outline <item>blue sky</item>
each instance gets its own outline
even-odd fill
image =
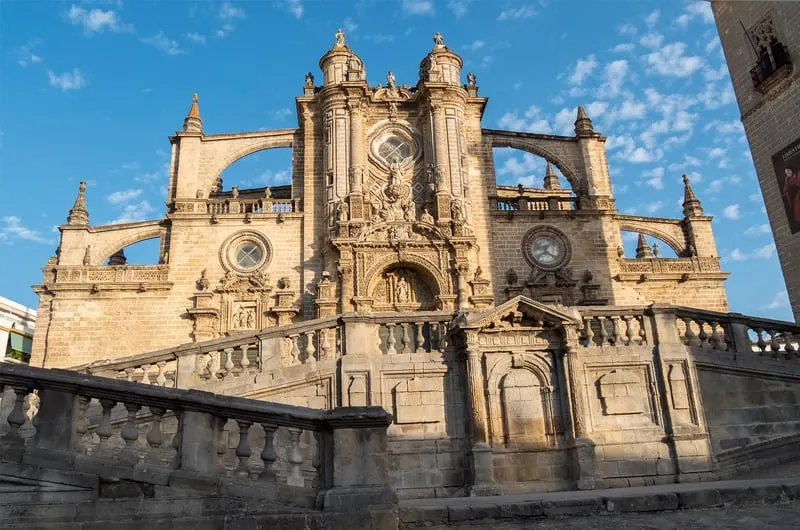
[[[383,83],[390,68],[400,84],[416,84],[418,64],[431,47],[433,32],[440,31],[449,47],[464,57],[464,72],[475,71],[481,95],[490,97],[483,126],[571,135],[577,103],[585,105],[598,130],[607,136],[609,163],[619,209],[628,214],[680,217],[681,174],[688,173],[707,213],[715,215],[714,228],[724,269],[732,273],[727,286],[732,311],[790,320],[791,313],[755,173],[709,7],[706,2],[537,0],[530,2],[497,0],[223,1],[74,1],[4,3],[0,24],[2,87],[0,114],[0,176],[5,198],[0,216],[0,294],[35,308],[38,299],[29,287],[41,280],[41,268],[57,246],[57,225],[64,222],[80,180],[88,181],[87,198],[92,225],[163,216],[169,146],[167,136],[180,129],[194,92],[200,93],[200,108],[206,133],[234,132],[297,126],[293,98],[301,94],[305,72],[312,71],[319,81],[318,58],[332,45],[337,27],[346,31],[348,44],[363,58],[370,84]],[[225,171],[225,185],[259,186],[289,182],[289,150],[272,150],[251,155]],[[540,184],[544,171],[543,160],[516,151],[495,150],[499,184]],[[157,250],[151,242],[129,252],[131,262],[156,262]],[[636,243],[627,237],[628,252]]]

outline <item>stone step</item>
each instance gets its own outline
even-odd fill
[[[436,499],[403,500],[400,504],[399,525],[400,529],[429,528],[443,528],[467,524],[490,524],[494,522],[535,520],[567,516],[592,516],[625,513],[667,511],[672,510],[715,507],[779,501],[785,499],[800,500],[800,478],[780,478],[759,480],[741,480],[626,488],[599,491],[595,490],[484,497],[471,497]]]

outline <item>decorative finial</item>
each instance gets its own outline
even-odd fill
[[[704,214],[700,200],[696,196],[692,189],[688,176],[684,174],[682,178],[684,185],[684,191],[683,212],[685,217],[698,217]]]
[[[444,46],[444,38],[441,33],[437,31],[434,35],[433,38],[434,44],[435,42],[435,47],[440,47]]]
[[[476,76],[473,72],[469,72],[467,75],[467,86],[470,87],[476,87]]]
[[[636,251],[636,259],[649,259],[653,257],[652,249],[647,243],[645,238],[643,234],[639,233],[637,246]]]
[[[544,180],[544,189],[551,190],[560,190],[560,183],[558,177],[553,170],[552,165],[550,161],[547,161],[546,172]]]
[[[575,133],[577,137],[588,137],[593,135],[594,133],[593,125],[591,120],[586,113],[583,106],[579,104],[577,111],[577,117],[575,123]]]
[[[203,133],[201,116],[200,116],[198,103],[199,99],[198,94],[194,92],[190,109],[184,121],[183,132],[196,132]]]
[[[112,255],[109,259],[108,264],[109,266],[126,265],[127,259],[122,248]]]
[[[314,85],[314,76],[312,72],[308,72],[305,77],[305,87],[313,87]]]
[[[86,183],[82,180],[79,185],[79,191],[73,206],[69,211],[67,221],[71,225],[88,225],[89,220],[88,211],[86,206],[85,197]]]
[[[334,48],[342,48],[346,46],[345,43],[345,34],[340,27],[335,34],[336,42],[334,46]]]

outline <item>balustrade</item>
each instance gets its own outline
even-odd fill
[[[293,213],[299,211],[299,201],[295,199],[239,199],[210,200],[207,204],[207,214],[246,214]]]
[[[576,210],[578,205],[576,197],[551,196],[517,196],[511,197],[505,196],[498,196],[494,197],[490,197],[490,203],[495,211],[563,211]]]
[[[582,345],[586,347],[601,346],[642,346],[650,343],[646,323],[646,316],[640,311],[636,313],[612,310],[607,313],[603,313],[593,309],[589,314],[583,314],[583,326],[580,337]]]
[[[443,354],[447,347],[447,321],[433,320],[411,322],[398,322],[392,321],[376,324],[377,345],[380,352],[387,355],[404,354],[421,354],[437,352]]]

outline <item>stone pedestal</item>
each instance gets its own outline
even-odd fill
[[[596,488],[596,457],[595,444],[591,440],[584,438],[577,438],[569,451],[572,470],[572,474],[575,488],[579,490],[588,490]]]
[[[480,442],[473,445],[471,452],[473,472],[473,483],[470,489],[470,496],[493,496],[502,495],[502,488],[495,482],[491,447],[485,443]]]

